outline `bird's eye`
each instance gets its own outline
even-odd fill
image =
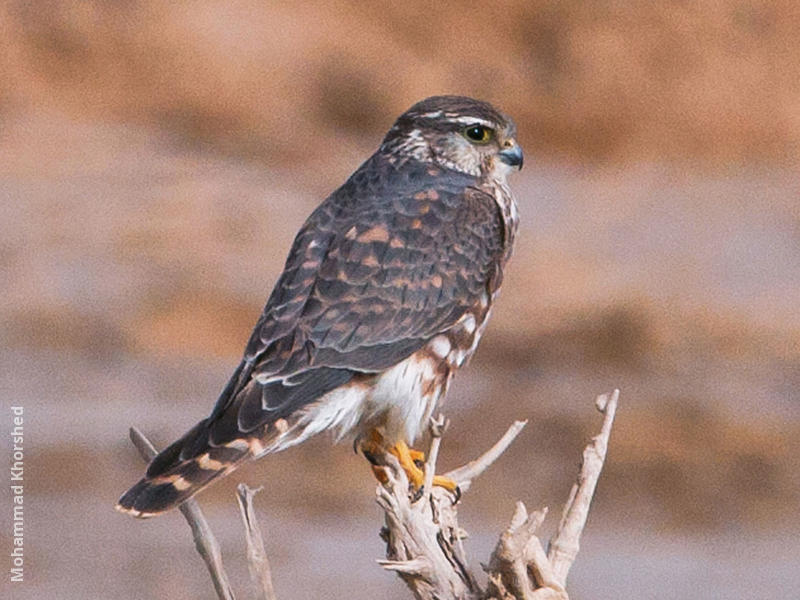
[[[463,135],[469,140],[475,143],[482,144],[488,143],[492,139],[493,133],[492,129],[481,125],[472,125],[463,130]]]

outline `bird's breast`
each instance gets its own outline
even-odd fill
[[[425,428],[439,401],[443,399],[454,373],[467,362],[475,351],[488,321],[492,297],[485,291],[473,309],[467,312],[451,327],[433,337],[426,345],[406,359],[376,376],[374,387],[365,402],[363,413],[366,418],[360,422],[365,430],[377,426],[383,430],[385,439],[413,442]]]
[[[507,262],[511,255],[518,226],[519,218],[517,206],[515,198],[505,178],[500,179],[490,178],[488,182],[485,184],[484,189],[494,198],[502,216],[504,231],[504,242],[505,250],[503,258],[503,265]]]

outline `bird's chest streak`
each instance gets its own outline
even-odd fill
[[[462,316],[454,326],[432,338],[428,344],[401,363],[381,375],[369,400],[370,412],[381,421],[380,426],[387,438],[412,441],[421,433],[439,402],[445,395],[451,379],[455,372],[468,361],[475,351],[487,323],[493,300],[497,292],[490,293],[487,289],[473,309]]]
[[[502,262],[503,265],[508,262],[512,253],[515,238],[518,226],[519,216],[515,199],[507,183],[504,178],[497,178],[491,177],[481,188],[494,198],[501,214],[504,228],[504,252]]]

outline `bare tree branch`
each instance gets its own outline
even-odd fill
[[[429,427],[431,434],[431,442],[425,465],[425,470],[424,489],[428,495],[430,501],[430,492],[433,488],[433,481],[435,472],[435,468],[442,437],[449,425],[449,421],[445,419],[444,415],[439,415],[436,419],[432,419]]]
[[[473,598],[478,586],[468,569],[459,540],[464,534],[457,526],[452,494],[439,487],[434,487],[427,493],[416,499],[417,494],[410,495],[407,476],[393,455],[386,455],[386,469],[387,483],[377,487],[377,501],[384,511],[386,524],[380,534],[387,543],[386,560],[377,561],[385,568],[397,572],[418,599],[437,598]]]
[[[591,502],[604,461],[619,395],[616,389],[612,394],[599,396],[596,401],[596,408],[605,415],[601,430],[584,449],[581,468],[564,509],[557,531],[546,552],[536,532],[547,515],[547,508],[529,513],[522,502],[517,502],[510,524],[501,535],[485,569],[488,581],[482,586],[469,568],[463,543],[468,534],[458,526],[456,498],[444,488],[432,485],[439,448],[447,423],[443,416],[431,422],[431,443],[425,465],[424,493],[410,489],[407,475],[393,454],[382,456],[386,481],[376,488],[377,501],[383,510],[385,523],[380,535],[386,543],[386,559],[377,561],[384,569],[396,572],[407,585],[417,600],[569,600],[565,585],[568,572],[575,559]],[[242,484],[238,488],[238,500],[246,531],[249,569],[260,600],[275,600],[268,561],[252,504],[255,491]],[[222,565],[218,545],[195,501],[190,499],[180,507],[194,533],[196,546],[206,562],[219,598],[234,599]],[[498,459],[527,423],[517,420],[495,445],[478,458],[446,474],[458,483],[462,492],[467,490],[474,479]],[[136,428],[131,428],[131,439],[146,459],[155,455],[155,450]]]
[[[387,460],[387,483],[378,487],[378,502],[385,512],[385,526],[381,536],[387,543],[387,561],[379,561],[384,568],[398,572],[418,600],[448,599],[485,600],[569,600],[565,586],[566,576],[579,548],[579,540],[586,521],[590,504],[603,463],[618,398],[617,390],[610,396],[600,396],[595,405],[605,416],[601,431],[584,450],[582,467],[565,509],[558,531],[549,545],[550,554],[535,533],[546,517],[547,509],[528,513],[523,503],[518,502],[510,525],[501,535],[486,569],[488,580],[484,589],[469,570],[462,542],[466,535],[457,523],[457,508],[449,494],[440,488],[427,489],[422,501],[409,496],[407,478],[395,460]],[[503,453],[524,427],[525,422],[516,421],[495,445],[480,457],[446,474],[450,478],[456,480],[463,491]],[[426,483],[431,484],[441,433],[441,420],[432,425],[432,459],[426,466]]]
[[[578,553],[580,536],[586,522],[591,502],[604,462],[619,396],[619,390],[615,390],[610,396],[603,394],[596,399],[595,406],[604,416],[601,432],[590,441],[583,453],[583,462],[576,482],[572,488],[568,502],[565,506],[557,532],[550,544],[548,556],[558,581],[564,586],[568,572]]]
[[[237,487],[237,498],[245,528],[247,547],[248,566],[253,584],[256,591],[256,600],[277,600],[273,587],[269,562],[264,547],[263,539],[253,507],[253,496],[263,488],[259,487],[255,489],[249,488],[245,483],[240,483]]]
[[[191,528],[196,549],[205,563],[211,578],[219,600],[236,600],[222,562],[220,547],[203,514],[196,500],[190,499],[179,506],[181,512]],[[157,450],[138,428],[132,426],[129,430],[129,437],[147,463],[157,454]]]
[[[467,491],[471,484],[472,480],[476,478],[497,460],[500,456],[510,445],[525,426],[528,421],[515,421],[495,444],[481,456],[474,460],[445,474],[445,476],[457,481],[463,491]]]

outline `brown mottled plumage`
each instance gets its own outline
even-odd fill
[[[174,507],[243,461],[292,446],[325,429],[360,440],[376,430],[387,444],[413,442],[446,389],[453,374],[475,350],[502,279],[502,270],[510,255],[517,223],[516,209],[505,175],[523,164],[513,122],[488,104],[465,97],[439,96],[418,103],[396,120],[377,152],[312,213],[295,238],[284,269],[253,332],[241,361],[209,416],[153,459],[144,478],[121,497],[117,509],[138,516],[152,516]]]

